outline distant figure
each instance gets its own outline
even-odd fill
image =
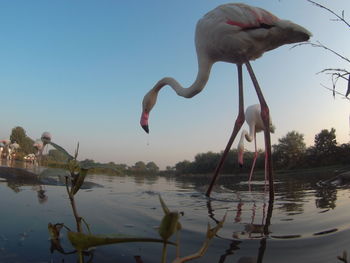
[[[9,146],[10,146],[11,142],[11,141],[6,139],[4,140],[0,140],[0,142],[3,146],[3,150],[1,152],[1,158],[3,158],[9,160],[10,158],[11,150]]]
[[[255,104],[247,107],[245,114],[245,119],[249,127],[249,133],[245,130],[242,131],[240,140],[238,146],[238,161],[241,167],[243,164],[244,142],[245,138],[248,142],[252,142],[254,140],[255,151],[254,158],[249,177],[249,183],[250,183],[258,155],[256,141],[256,133],[260,132],[265,130],[265,127],[261,117],[261,109],[260,104]],[[272,123],[271,118],[269,118],[270,121],[269,130],[272,134],[276,130]],[[266,172],[267,163],[266,165],[267,159],[267,155],[265,151],[265,181],[266,183],[267,170]]]
[[[8,159],[10,160],[14,160],[16,159],[16,155],[17,151],[20,147],[21,146],[17,143],[15,142],[9,145],[9,150],[10,148]]]
[[[34,142],[33,147],[38,151],[35,153],[36,159],[36,163],[39,165],[41,162],[43,153],[46,145],[50,143],[52,138],[51,134],[48,132],[44,132],[41,137],[41,139],[38,139]]]

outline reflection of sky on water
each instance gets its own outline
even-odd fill
[[[185,212],[180,221],[183,227],[181,232],[182,254],[190,254],[200,247],[203,242],[208,221],[212,226],[227,213],[227,219],[223,228],[215,239],[206,256],[198,262],[219,262],[220,258],[226,262],[236,262],[240,257],[258,254],[262,236],[261,229],[266,219],[268,206],[268,193],[263,191],[264,185],[258,177],[254,183],[252,192],[248,192],[248,185],[240,182],[240,178],[220,180],[226,184],[217,186],[211,200],[205,198],[203,188],[207,181],[202,178],[174,178],[138,176],[124,176],[112,177],[93,174],[86,179],[95,183],[75,195],[79,214],[89,223],[93,233],[123,233],[153,237],[158,237],[156,229],[163,215],[157,194],[161,194],[170,209]],[[322,189],[315,186],[316,179],[309,180],[299,176],[279,176],[276,185],[276,195],[271,219],[270,236],[267,240],[266,252],[264,256],[266,262],[278,262],[278,256],[290,257],[287,262],[325,262],[335,261],[344,249],[349,249],[345,240],[349,240],[350,234],[348,230],[349,224],[350,191],[346,189]],[[52,259],[56,262],[64,258],[68,262],[75,262],[75,256],[64,256],[57,253],[50,254],[47,227],[47,223],[64,223],[74,229],[75,225],[65,187],[53,185],[58,179],[54,176],[48,181],[51,185],[25,184],[10,188],[6,180],[0,180],[0,261],[5,262],[47,262]],[[134,262],[132,255],[141,254],[145,262],[157,262],[162,247],[158,244],[123,244],[98,248],[94,253],[99,262],[112,262],[116,258],[128,262]],[[62,236],[62,244],[67,250],[71,248],[65,236]],[[44,191],[47,199],[43,201],[39,199],[38,191]],[[174,257],[174,250],[169,250],[169,257]],[[298,253],[304,250],[303,259]],[[330,240],[334,243],[329,245]]]

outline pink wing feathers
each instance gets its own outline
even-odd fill
[[[267,11],[259,8],[250,6],[243,4],[227,4],[219,7],[219,8],[225,15],[227,24],[240,27],[244,29],[255,28],[263,27],[261,25],[273,25],[279,18]]]

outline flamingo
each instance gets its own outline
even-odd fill
[[[36,156],[38,156],[42,155],[42,153],[44,148],[43,143],[40,139],[38,139],[34,142],[33,146],[37,151]]]
[[[34,142],[33,147],[37,149],[37,151],[36,156],[38,157],[42,156],[44,149],[47,144],[51,143],[52,136],[51,135],[49,132],[43,132],[41,136],[41,139],[38,139]]]
[[[17,151],[20,147],[20,146],[15,140],[15,142],[10,144],[9,147],[10,151],[9,152],[9,160],[11,160],[15,159],[15,156]]]
[[[255,152],[253,162],[250,173],[248,182],[250,183],[254,169],[256,161],[258,155],[256,141],[256,133],[266,130],[261,116],[261,109],[260,104],[255,104],[247,107],[245,114],[245,119],[249,127],[249,133],[245,130],[242,131],[240,140],[238,144],[238,161],[241,166],[243,165],[244,142],[244,138],[249,142],[254,140],[255,148]],[[274,134],[275,128],[272,123],[271,118],[269,118],[270,123],[269,124],[269,131]],[[267,160],[266,151],[265,152],[265,169]],[[266,184],[267,173],[265,170],[265,182]]]
[[[198,63],[198,71],[197,76],[193,84],[187,88],[182,87],[178,81],[170,77],[166,77],[159,80],[155,85],[144,97],[142,104],[142,111],[140,123],[144,130],[149,134],[149,116],[150,112],[156,103],[158,93],[164,86],[168,85],[180,96],[187,98],[191,98],[203,90],[208,80],[212,66],[216,62],[220,61],[237,64],[238,73],[239,107],[239,112],[234,126],[233,131],[222,156],[215,170],[213,178],[205,195],[209,196],[215,181],[237,134],[244,122],[243,82],[242,71],[242,65],[245,64],[254,85],[261,107],[261,116],[265,127],[269,127],[269,109],[249,61],[254,60],[262,56],[264,52],[274,49],[285,44],[296,43],[306,41],[311,37],[311,33],[304,28],[290,21],[280,19],[266,10],[240,3],[230,3],[221,5],[210,11],[199,20],[196,27],[195,37],[195,41]],[[274,194],[273,188],[272,167],[270,134],[269,129],[265,129],[264,132],[267,155],[267,167],[269,179],[270,191],[270,197],[273,198]]]
[[[6,154],[6,159],[9,159],[9,157],[11,150],[9,147],[11,143],[11,141],[7,139],[3,139],[5,140],[0,140],[0,142],[3,146],[2,145],[3,149],[2,154],[4,150],[4,154]]]

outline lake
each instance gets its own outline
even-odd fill
[[[205,176],[182,176],[176,177],[87,175],[87,184],[76,196],[77,210],[89,225],[93,234],[124,234],[159,238],[157,229],[163,216],[158,194],[162,196],[169,209],[181,212],[180,250],[181,256],[192,254],[200,248],[204,240],[208,222],[212,227],[227,214],[223,227],[212,241],[204,257],[191,262],[217,263],[230,262],[279,262],[293,263],[298,262],[342,262],[336,258],[346,250],[350,251],[350,192],[348,187],[320,187],[316,185],[319,180],[332,177],[334,174],[309,171],[302,174],[275,174],[275,201],[269,204],[269,196],[265,186],[263,176],[256,175],[249,188],[246,175],[221,176],[209,200],[204,194],[211,178]],[[51,244],[47,227],[49,223],[62,223],[75,230],[75,221],[60,171],[31,168],[30,171],[43,174],[35,176],[13,173],[7,167],[0,167],[0,262],[12,263],[25,262],[77,262],[77,254],[68,254],[74,250],[67,239],[66,231],[62,229],[61,244],[64,254],[56,250],[50,252]],[[157,243],[125,243],[97,247],[85,258],[85,262],[136,262],[134,256],[140,256],[143,262],[160,262],[162,245]],[[174,247],[168,246],[168,262],[174,260],[176,251]]]

